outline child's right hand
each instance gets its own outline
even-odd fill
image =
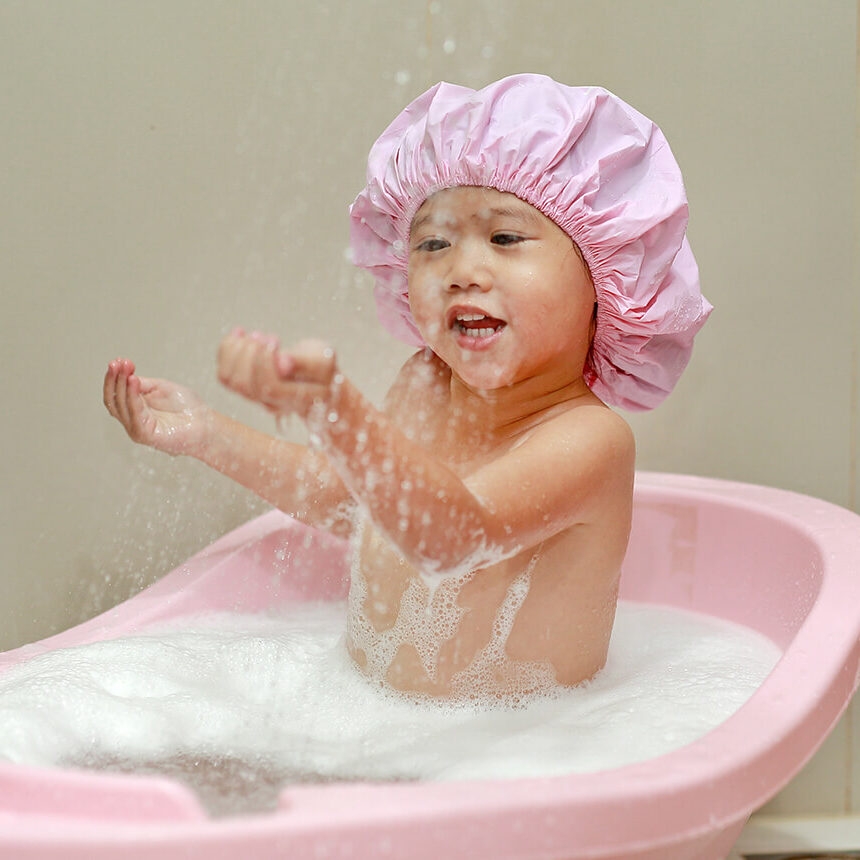
[[[173,455],[184,454],[199,456],[207,444],[212,425],[212,410],[190,390],[167,380],[143,378],[135,375],[135,367],[132,361],[121,358],[110,362],[104,381],[104,403],[110,414],[121,423],[132,440]]]
[[[332,383],[338,375],[335,352],[322,341],[307,339],[299,342],[290,350],[283,350],[277,337],[259,332],[246,333],[242,328],[236,328],[222,340],[218,350],[218,378],[227,388],[261,405],[274,414],[296,414],[306,419],[314,406],[326,404],[332,394]]]

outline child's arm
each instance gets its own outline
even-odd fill
[[[614,481],[632,481],[633,440],[625,422],[609,410],[597,405],[569,411],[545,423],[519,446],[464,480],[423,446],[409,439],[337,372],[331,351],[306,347],[299,356],[226,340],[221,350],[226,358],[243,349],[243,359],[232,362],[237,377],[222,373],[222,382],[274,409],[297,412],[307,421],[350,491],[368,510],[373,520],[413,565],[441,572],[478,568],[531,547],[573,525],[588,522]]]
[[[536,429],[522,444],[463,479],[425,448],[403,435],[387,417],[375,411],[348,381],[344,381],[333,404],[340,421],[323,428],[324,449],[351,491],[370,509],[374,521],[413,564],[439,573],[480,568],[538,544],[572,526],[589,522],[613,481],[632,479],[633,445],[628,427],[618,416],[602,406],[588,406],[562,414]]]
[[[349,513],[354,500],[324,455],[302,446],[274,438],[239,423],[213,410],[190,390],[169,381],[136,377],[134,364],[126,359],[119,359],[109,364],[104,383],[104,401],[108,410],[124,427],[132,440],[174,455],[182,454],[194,457],[233,479],[282,510],[311,525],[319,526],[346,537],[352,528]]]

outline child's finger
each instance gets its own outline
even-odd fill
[[[230,377],[233,365],[235,362],[235,355],[237,348],[237,344],[242,334],[240,329],[234,329],[232,332],[224,337],[219,344],[216,359],[218,380],[225,385]]]
[[[282,377],[297,381],[310,382],[326,385],[331,381],[335,368],[335,353],[328,344],[318,340],[302,340],[287,354],[289,364],[284,360],[279,367],[279,373]],[[287,367],[286,371],[281,371],[281,366]]]
[[[109,363],[105,376],[103,386],[103,402],[110,415],[115,418],[119,418],[116,408],[115,399],[116,395],[117,361],[113,361]]]
[[[127,384],[130,373],[127,360],[121,360],[117,377],[115,402],[119,419],[127,429],[129,426],[129,420],[127,404]]]
[[[278,399],[278,391],[283,381],[279,368],[279,359],[278,342],[276,338],[269,338],[258,343],[253,358],[251,388],[251,396],[266,404],[272,402],[272,398]]]
[[[239,327],[233,329],[230,333],[223,337],[219,345],[217,353],[217,359],[219,366],[219,370],[222,369],[229,374],[235,366],[238,359],[252,337]]]
[[[141,395],[145,395],[151,393],[155,388],[158,381],[154,379],[137,376],[135,377],[140,384],[139,391]]]
[[[227,388],[249,398],[253,398],[254,360],[260,345],[252,333],[248,335],[234,331],[222,340],[218,353],[218,379]]]
[[[126,388],[126,403],[129,422],[126,428],[133,439],[138,440],[142,439],[146,412],[145,403],[141,394],[141,381],[139,377],[131,376],[128,380]]]
[[[295,359],[289,353],[282,351],[277,351],[274,356],[275,368],[278,375],[281,379],[286,380],[292,376],[296,366]]]
[[[239,392],[252,399],[259,399],[261,389],[267,384],[268,356],[269,349],[262,337],[254,337],[246,342],[243,346],[240,363],[237,368],[236,385]],[[270,371],[268,376],[272,375]]]
[[[250,380],[250,370],[254,354],[259,346],[252,337],[239,330],[223,338],[218,354],[218,378],[225,386],[245,394]]]

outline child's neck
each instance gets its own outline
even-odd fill
[[[490,390],[478,390],[471,387],[453,373],[450,380],[450,407],[460,429],[472,426],[481,436],[490,435],[501,439],[514,437],[527,430],[546,417],[547,413],[557,408],[581,399],[585,402],[600,402],[590,391],[581,374],[555,373],[530,377],[513,384]]]

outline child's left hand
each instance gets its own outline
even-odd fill
[[[303,340],[290,350],[282,350],[277,337],[256,332],[246,333],[241,329],[236,329],[222,340],[218,350],[218,378],[225,386],[249,399],[259,402],[270,411],[277,414],[296,413],[305,419],[313,406],[328,403],[331,397],[332,383],[337,373],[335,352],[326,344],[315,340]]]

